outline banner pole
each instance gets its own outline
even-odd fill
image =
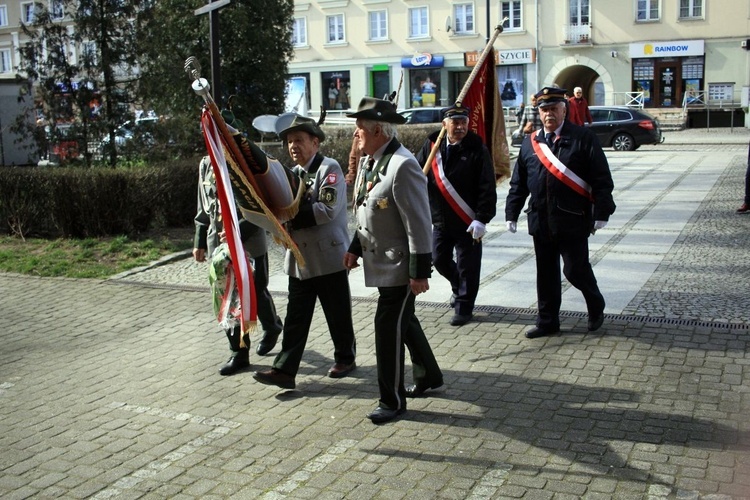
[[[455,105],[460,106],[476,76],[480,70],[489,53],[493,51],[493,45],[497,38],[503,31],[502,25],[509,18],[504,18],[500,25],[496,26],[494,33],[485,46],[455,102]],[[431,165],[436,155],[442,141],[446,133],[445,127],[443,126],[423,167],[424,174],[427,175],[431,168]]]

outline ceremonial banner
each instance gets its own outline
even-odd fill
[[[222,137],[210,112],[204,111],[202,118],[202,129],[216,180],[217,193],[221,211],[227,246],[228,246],[233,274],[230,279],[236,286],[239,299],[239,312],[238,316],[243,334],[254,329],[257,317],[256,300],[252,272],[241,239],[235,199],[222,141]]]
[[[478,134],[483,140],[490,152],[494,167],[496,180],[498,184],[511,176],[510,155],[505,128],[505,119],[497,81],[494,57],[486,57],[481,65],[475,78],[468,89],[461,104],[470,108],[469,129]]]

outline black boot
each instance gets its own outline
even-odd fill
[[[274,334],[274,333],[265,332],[262,338],[256,348],[257,355],[264,356],[270,352],[275,346],[277,342],[280,332]]]
[[[241,331],[239,325],[231,330],[226,331],[232,353],[227,363],[222,366],[219,371],[220,375],[226,376],[231,375],[244,370],[250,367],[249,358],[249,349],[250,343],[249,336],[245,335],[243,339],[245,343],[245,347],[240,347],[240,337]]]

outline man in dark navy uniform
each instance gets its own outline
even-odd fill
[[[559,332],[559,314],[562,296],[561,288],[560,257],[563,261],[563,272],[569,283],[583,293],[589,314],[588,331],[595,331],[603,325],[605,301],[598,287],[589,259],[588,237],[597,230],[605,227],[610,216],[616,210],[612,195],[613,183],[607,159],[596,137],[589,129],[575,125],[566,120],[565,88],[545,87],[535,96],[544,128],[524,139],[510,183],[510,189],[506,202],[506,225],[511,232],[515,232],[518,218],[527,198],[530,197],[528,209],[528,229],[533,238],[536,257],[537,278],[538,315],[535,327],[526,332],[526,338],[536,338]]]

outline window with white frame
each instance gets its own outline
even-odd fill
[[[587,26],[590,22],[590,9],[589,0],[570,0],[569,9],[569,20],[571,26]]]
[[[20,4],[21,10],[21,21],[27,24],[32,23],[34,19],[34,2],[25,2]]]
[[[292,43],[295,47],[308,46],[307,38],[307,34],[306,17],[300,17],[298,18],[294,18],[293,22],[292,31]]]
[[[374,41],[387,40],[388,36],[387,21],[387,10],[379,10],[377,11],[372,11],[368,13],[369,25],[369,40]]]
[[[344,15],[342,14],[327,16],[327,43],[340,43],[345,41]]]
[[[52,20],[61,20],[64,18],[65,14],[64,6],[62,0],[51,0],[49,8]]]
[[[514,31],[522,29],[522,2],[518,0],[506,1],[501,2],[501,19],[508,19],[503,26],[505,31]]]
[[[7,6],[3,5],[0,5],[0,26],[7,26],[8,24],[7,10]]]
[[[679,17],[682,19],[699,18],[703,18],[703,0],[680,0],[680,10]]]
[[[465,3],[463,4],[458,4],[454,5],[455,32],[458,34],[467,34],[474,33],[474,5],[470,3]]]
[[[11,49],[0,49],[0,73],[4,74],[12,72],[11,59]]]
[[[636,19],[638,22],[655,21],[660,20],[660,0],[637,0],[636,13]]]
[[[413,38],[420,37],[425,37],[429,35],[428,28],[428,10],[426,6],[422,7],[411,8],[408,10],[409,16],[409,37]]]

